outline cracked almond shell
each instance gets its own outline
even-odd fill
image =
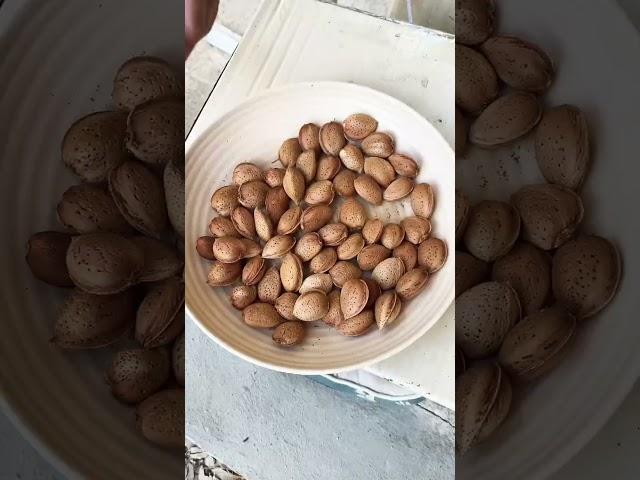
[[[139,403],[162,388],[169,378],[171,371],[171,364],[168,351],[164,348],[154,349],[138,349],[121,350],[115,354],[106,373],[106,378],[112,393],[117,399],[125,403],[135,404]]]
[[[490,262],[507,253],[519,237],[521,225],[521,220],[517,210],[507,203],[487,200],[477,204],[471,209],[467,226],[464,235],[464,243],[469,253],[486,262]]]

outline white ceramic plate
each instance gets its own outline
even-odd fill
[[[511,0],[498,2],[500,32],[522,36],[537,43],[547,50],[557,63],[557,78],[546,98],[547,105],[575,104],[585,111],[591,131],[593,164],[582,193],[586,209],[584,230],[605,236],[618,244],[623,260],[623,276],[618,294],[608,307],[581,327],[575,344],[562,365],[517,398],[507,421],[491,439],[456,463],[456,478],[477,480],[542,479],[568,461],[597,431],[622,401],[640,374],[640,324],[638,320],[639,253],[636,238],[640,229],[637,212],[629,211],[637,202],[637,172],[637,166],[629,167],[640,148],[637,107],[640,103],[640,64],[640,37],[614,2],[602,0],[588,2],[544,0],[537,2]],[[488,152],[473,151],[459,161],[457,184],[475,200],[482,198],[505,199],[522,184],[543,181],[531,150],[531,143],[529,139],[519,145]],[[575,21],[566,21],[577,11],[581,12]]]
[[[186,303],[188,312],[205,332],[221,345],[243,358],[262,366],[282,371],[307,374],[329,373],[359,368],[397,353],[425,333],[440,317],[454,298],[454,265],[450,260],[441,271],[434,275],[424,293],[404,306],[400,318],[384,332],[372,331],[358,338],[343,337],[319,322],[310,325],[307,338],[303,345],[290,349],[279,348],[271,340],[271,331],[251,329],[242,322],[241,313],[233,309],[228,300],[230,288],[211,288],[205,283],[209,264],[198,256],[192,247],[199,236],[207,234],[208,223],[215,214],[210,205],[210,198],[214,190],[230,182],[234,165],[244,161],[252,161],[265,168],[271,166],[284,139],[296,136],[300,125],[309,122],[321,124],[334,119],[341,120],[353,112],[367,112],[379,120],[379,130],[392,133],[397,142],[397,150],[413,156],[422,166],[418,181],[433,184],[438,204],[433,217],[433,235],[445,239],[452,247],[454,239],[454,206],[453,151],[433,126],[408,106],[386,95],[364,87],[346,83],[322,82],[297,84],[269,91],[244,103],[225,115],[201,135],[187,152],[186,167],[187,182],[186,205],[187,216],[186,237]],[[394,221],[411,214],[410,205],[405,201],[368,209],[371,215],[377,215],[385,221]]]
[[[181,69],[184,53],[183,46],[182,5],[164,1],[162,8],[155,0],[129,1],[72,0],[63,2],[6,0],[0,9],[0,76],[3,86],[0,92],[0,207],[2,211],[0,294],[0,316],[2,324],[0,339],[0,367],[1,403],[43,454],[68,478],[116,479],[149,478],[179,478],[183,473],[182,453],[170,453],[152,446],[135,431],[134,410],[119,404],[111,395],[102,375],[112,352],[63,352],[50,345],[53,318],[66,292],[43,284],[33,278],[24,261],[25,243],[32,232],[60,228],[55,216],[55,207],[63,191],[78,180],[64,167],[59,156],[62,135],[73,121],[90,112],[106,108],[110,103],[111,83],[117,67],[129,57],[145,52],[166,58]]]

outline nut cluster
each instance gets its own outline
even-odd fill
[[[447,258],[447,245],[441,240],[431,236],[431,216],[436,202],[430,184],[415,184],[419,166],[411,157],[395,152],[395,142],[390,135],[377,131],[378,122],[368,114],[358,113],[346,118],[343,123],[332,121],[320,127],[311,123],[301,126],[298,137],[284,140],[277,156],[282,166],[264,170],[251,163],[240,163],[233,169],[232,184],[217,188],[211,198],[211,206],[218,215],[209,224],[209,235],[198,238],[196,248],[201,257],[212,262],[207,281],[211,287],[231,287],[230,302],[242,315],[244,322],[251,327],[273,329],[272,341],[281,346],[297,345],[304,339],[306,322],[321,321],[347,336],[362,336],[375,322],[381,330],[398,319],[403,303],[415,297],[425,288],[430,276],[443,266]],[[377,205],[403,199],[409,200],[414,214],[398,223],[385,223],[378,218],[369,218],[365,204]]]
[[[34,275],[44,282],[60,287],[72,287],[54,323],[52,344],[64,349],[93,349],[112,344],[133,332],[139,347],[120,350],[114,356],[105,377],[113,395],[124,403],[136,405],[137,428],[145,438],[161,446],[182,447],[184,432],[184,284],[183,280],[184,194],[184,103],[181,82],[166,61],[150,57],[135,57],[123,64],[118,71],[113,85],[113,102],[117,110],[91,113],[72,124],[62,142],[62,162],[79,176],[83,183],[67,188],[57,206],[58,217],[65,230],[40,232],[30,236],[26,259]]]
[[[544,51],[526,40],[494,34],[495,5],[493,0],[458,0],[456,5],[456,153],[461,163],[470,145],[486,149],[509,144],[533,132],[537,165],[547,183],[525,186],[513,194],[509,203],[487,199],[472,205],[461,190],[456,191],[456,346],[456,449],[462,453],[490,435],[507,417],[511,405],[512,385],[533,380],[550,371],[561,359],[582,320],[604,308],[616,293],[620,275],[620,260],[615,246],[605,238],[578,232],[585,212],[579,192],[589,168],[589,139],[585,117],[576,106],[562,105],[543,110],[539,97],[551,86],[554,73],[553,63]]]

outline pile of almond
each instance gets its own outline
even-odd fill
[[[430,276],[441,268],[447,259],[447,245],[441,240],[431,236],[431,217],[435,202],[431,185],[414,183],[419,169],[415,160],[395,151],[395,142],[390,135],[377,131],[378,122],[368,114],[356,113],[341,122],[332,121],[320,127],[311,123],[301,126],[298,137],[285,140],[278,153],[281,166],[264,170],[251,163],[240,163],[233,169],[232,184],[218,188],[212,195],[211,206],[218,215],[208,224],[210,235],[198,238],[196,248],[201,257],[212,262],[207,283],[213,287],[230,286],[230,303],[242,312],[243,322],[252,327],[273,329],[273,341],[282,346],[296,345],[303,341],[307,322],[321,321],[347,336],[361,336],[376,322],[379,329],[386,328],[398,318],[403,303],[417,296],[425,287]],[[415,214],[397,223],[384,223],[380,218],[369,218],[364,204],[378,205],[408,199]]]
[[[105,376],[114,396],[124,403],[137,405],[136,421],[139,431],[149,440],[159,445],[177,447],[184,445],[184,287],[183,278],[184,194],[184,103],[181,81],[165,61],[150,57],[135,57],[123,64],[116,74],[113,89],[114,110],[91,113],[72,124],[62,141],[62,160],[82,181],[66,190],[56,208],[63,231],[47,231],[34,234],[29,240],[26,259],[34,275],[41,280],[55,286],[72,288],[54,323],[52,343],[63,349],[95,349],[121,341],[123,349],[115,354]],[[138,345],[134,348],[124,346],[134,337]]]
[[[473,153],[470,146],[486,149],[507,145],[530,134],[534,136],[536,162],[547,183],[525,186],[512,195],[509,203],[490,199],[471,205],[463,191],[456,191],[456,337],[456,449],[462,453],[489,436],[507,417],[511,406],[512,385],[533,380],[548,372],[561,360],[582,321],[605,307],[616,293],[622,265],[615,246],[604,238],[580,231],[584,210],[580,190],[589,168],[589,136],[585,117],[578,107],[564,104],[543,109],[541,97],[553,82],[554,68],[549,56],[537,46],[519,38],[494,34],[495,8],[493,0],[456,0],[456,153],[461,163]]]

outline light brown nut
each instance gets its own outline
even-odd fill
[[[66,253],[66,266],[70,277],[75,285],[88,293],[99,294],[111,294],[121,292],[139,281],[140,275],[144,266],[144,254],[137,245],[127,238],[111,233],[93,233],[73,237]]]
[[[456,379],[456,451],[463,455],[474,445],[489,437],[505,419],[510,409],[512,394],[512,390],[507,376],[496,363],[480,363],[469,368]]]
[[[367,244],[373,244],[378,242],[382,234],[384,228],[384,224],[381,220],[377,218],[373,218],[366,221],[366,222],[362,229],[362,235],[365,240]]]
[[[403,154],[394,153],[388,157],[388,160],[391,164],[398,175],[411,178],[415,178],[418,174],[419,168],[415,160],[407,155]]]
[[[281,258],[293,248],[296,242],[295,236],[287,235],[276,235],[269,240],[264,246],[262,250],[262,257],[268,259]]]
[[[430,184],[424,183],[416,185],[412,192],[410,197],[412,209],[415,215],[426,218],[430,218],[434,209],[435,199],[433,190]]]
[[[314,205],[323,204],[328,205],[333,202],[335,193],[334,191],[333,184],[330,180],[323,180],[321,181],[317,181],[309,185],[306,191],[305,198],[305,202],[310,205]]]
[[[382,290],[379,284],[374,280],[370,278],[363,278],[363,279],[367,285],[369,293],[369,297],[366,306],[365,304],[365,309],[369,309],[374,308],[376,300],[379,298],[382,293]]]
[[[539,169],[548,183],[558,184],[574,190],[581,186],[588,172],[590,161],[590,152],[588,128],[584,114],[577,108],[567,104],[547,110],[544,114],[535,134],[535,154]]]
[[[141,163],[133,161],[127,161],[112,170],[109,176],[109,189],[114,201],[121,213],[130,225],[146,235],[158,238],[166,231],[169,225],[162,181]]]
[[[354,187],[358,195],[370,204],[379,205],[382,203],[382,190],[376,181],[370,176],[366,174],[360,174],[354,181]]]
[[[137,311],[135,326],[135,339],[145,348],[154,348],[171,343],[184,330],[184,299],[185,295],[184,282],[180,279],[174,277],[154,284],[149,288]]]
[[[351,170],[344,169],[337,174],[333,180],[334,189],[337,194],[342,197],[350,197],[355,195],[355,189],[354,182],[357,177],[357,173]]]
[[[416,265],[418,260],[417,255],[417,248],[411,243],[405,240],[400,245],[393,249],[392,256],[399,258],[402,260],[405,266],[405,270],[408,271],[412,270]]]
[[[262,279],[265,273],[268,266],[267,262],[260,256],[256,256],[249,259],[244,266],[242,270],[242,283],[248,286],[257,285]]]
[[[362,150],[366,156],[386,158],[394,153],[395,143],[391,136],[382,132],[375,132],[362,140],[361,146]]]
[[[302,209],[297,206],[289,209],[281,216],[278,222],[277,227],[277,233],[280,235],[290,235],[296,232],[296,231],[300,225],[302,214]]]
[[[255,328],[273,328],[281,324],[284,320],[276,310],[272,304],[268,303],[254,303],[248,306],[242,311],[243,321],[249,326]]]
[[[233,209],[230,218],[236,230],[241,236],[252,240],[257,238],[255,224],[254,215],[252,211],[242,206],[238,206]]]
[[[344,242],[337,247],[337,255],[339,260],[349,260],[357,257],[357,256],[364,247],[365,246],[365,242],[361,234],[355,233],[349,236]]]
[[[307,293],[309,291],[314,290],[318,290],[323,292],[328,295],[333,288],[333,284],[332,277],[327,273],[318,273],[307,276],[303,281],[298,291],[301,294]]]
[[[477,258],[487,262],[493,261],[509,251],[519,236],[521,224],[520,215],[512,206],[504,202],[494,201],[482,201],[474,206],[470,213],[467,227],[464,234],[464,243],[468,251]]]
[[[209,230],[213,237],[221,237],[230,236],[239,237],[241,236],[234,227],[233,223],[230,218],[226,217],[214,217],[211,221],[209,225]]]
[[[361,230],[367,220],[367,214],[363,205],[355,198],[350,197],[345,199],[339,211],[339,221],[346,225],[351,230]]]
[[[474,115],[478,114],[497,97],[499,89],[497,76],[493,67],[481,53],[464,45],[456,44],[455,49],[455,63],[456,67],[455,86],[455,103],[462,111]]]
[[[161,447],[175,449],[184,443],[184,430],[185,400],[184,389],[166,389],[156,393],[139,404],[136,409],[136,428],[146,440]]]
[[[582,235],[569,241],[559,248],[553,257],[552,266],[552,288],[553,294],[557,301],[563,304],[580,319],[591,316],[603,309],[615,296],[620,281],[621,271],[621,261],[619,253],[614,245],[609,241],[601,237],[593,235]]]
[[[299,257],[292,253],[287,253],[284,257],[280,266],[280,278],[284,289],[288,292],[294,292],[299,290],[302,284],[303,278],[303,270],[302,263]]]
[[[140,282],[153,282],[162,280],[181,273],[184,266],[183,253],[178,258],[178,254],[173,246],[150,237],[138,236],[129,239],[143,252],[144,258],[144,266],[139,275]],[[208,252],[212,257],[212,247]]]
[[[330,292],[328,296],[329,304],[329,308],[327,313],[322,319],[325,324],[334,327],[340,324],[344,319],[341,309],[340,304],[340,290],[335,289]]]
[[[335,263],[328,272],[334,285],[341,289],[346,281],[352,279],[358,279],[362,277],[362,271],[354,264],[350,262],[341,260]]]
[[[418,267],[405,273],[398,281],[395,288],[396,291],[402,300],[409,300],[415,298],[427,285],[429,278],[428,271],[422,267]]]
[[[366,310],[352,317],[346,318],[339,324],[336,326],[336,330],[341,334],[347,336],[359,336],[367,332],[375,322],[374,313],[370,310]]]
[[[270,216],[267,212],[265,208],[256,208],[253,213],[254,218],[255,230],[258,238],[264,242],[267,242],[274,234],[274,226]]]
[[[274,267],[270,267],[264,274],[257,286],[257,292],[259,301],[261,302],[274,304],[276,300],[280,295],[282,290],[282,284],[278,268]]]
[[[492,273],[492,279],[499,282],[508,283],[517,293],[521,304],[523,316],[531,314],[542,308],[546,303],[551,290],[551,257],[547,253],[528,243],[524,242],[514,246],[506,255],[497,259],[493,266]]]
[[[253,180],[242,184],[239,188],[238,193],[238,200],[240,204],[247,208],[252,209],[260,207],[265,204],[267,194],[270,188],[263,180]]]
[[[68,188],[63,194],[57,208],[58,219],[68,230],[78,233],[108,232],[119,233],[132,233],[132,228],[120,212],[107,188],[103,185],[99,184],[82,183]]]
[[[316,205],[305,208],[303,212],[300,225],[301,230],[306,233],[317,231],[330,222],[333,216],[333,209],[327,205]]]
[[[278,223],[283,214],[289,209],[290,203],[290,199],[283,187],[276,187],[268,190],[265,200],[265,207],[275,226]]]
[[[546,184],[525,186],[511,196],[511,202],[520,215],[522,222],[523,239],[545,250],[550,250],[558,247],[568,240],[574,233],[582,221],[584,214],[584,210],[581,198],[570,189],[556,185]]]
[[[435,237],[431,237],[420,243],[418,247],[418,264],[423,267],[425,267],[430,274],[434,273],[441,269],[448,257],[448,251],[446,243],[440,239]]]
[[[98,348],[111,344],[123,336],[131,327],[135,320],[138,299],[133,288],[115,295],[93,295],[74,288],[64,302],[54,323],[52,343],[62,349],[75,349]]]
[[[493,33],[495,17],[495,4],[494,0],[458,0],[455,4],[455,17],[456,23],[455,28],[456,42],[471,45],[482,43]]]
[[[337,246],[343,243],[346,239],[348,235],[348,230],[345,224],[339,223],[331,223],[326,225],[319,230],[318,233],[324,244],[328,246]]]
[[[309,265],[309,270],[313,273],[325,273],[335,264],[337,260],[337,256],[336,249],[332,247],[324,247],[319,253],[310,260]]]
[[[340,306],[345,320],[353,317],[362,312],[366,305],[369,297],[369,292],[367,284],[363,279],[348,279],[342,286],[340,300]]]
[[[173,68],[164,60],[150,56],[137,56],[128,60],[120,66],[115,76],[112,93],[113,102],[118,110],[131,110],[136,106],[147,101],[167,97],[180,97],[184,95],[181,77],[179,78]]]
[[[346,144],[344,148],[340,150],[339,155],[342,162],[346,169],[353,171],[357,173],[362,173],[364,168],[364,155],[361,149],[355,145],[351,144]]]
[[[395,180],[396,174],[394,168],[390,162],[382,158],[373,156],[375,157],[366,157],[364,164],[364,173],[372,177],[381,187],[386,188]]]
[[[305,336],[305,329],[302,322],[294,321],[287,321],[276,327],[272,336],[273,341],[278,345],[287,347],[297,345],[301,343]]]
[[[279,159],[283,166],[286,168],[290,166],[295,166],[295,163],[302,150],[297,138],[291,138],[284,141],[279,150]]]
[[[405,233],[404,229],[401,225],[393,223],[389,223],[384,226],[382,234],[380,238],[380,243],[384,246],[390,250],[392,250],[397,247],[401,244],[405,237]]]
[[[281,168],[270,168],[264,172],[263,178],[265,182],[269,187],[273,188],[277,187],[282,186],[283,181],[285,173],[285,169]]]
[[[382,290],[389,290],[395,288],[395,287],[399,280],[405,273],[404,263],[399,258],[391,257],[384,260],[377,265],[375,267],[372,272],[372,279],[378,283]]]
[[[313,150],[305,150],[299,155],[295,165],[295,167],[301,171],[305,179],[307,185],[311,183],[314,179],[316,174],[317,168],[317,161],[316,152]]]
[[[338,155],[347,142],[344,136],[343,126],[337,122],[330,122],[323,125],[320,130],[319,137],[319,142],[323,152],[328,155]]]
[[[69,245],[71,241],[71,235],[66,233],[45,231],[33,234],[29,239],[27,249],[26,260],[34,276],[40,280],[52,285],[60,287],[69,287],[73,286],[66,264],[66,256]]]
[[[320,128],[316,125],[312,123],[307,123],[302,126],[299,131],[298,140],[299,144],[303,150],[311,150],[320,151],[320,145],[319,138]]]
[[[376,131],[378,123],[374,118],[367,114],[361,113],[357,113],[349,116],[344,120],[343,125],[344,134],[346,138],[352,141],[357,141],[362,140]]]
[[[234,263],[239,261],[245,257],[246,251],[246,246],[240,238],[234,237],[221,237],[215,239],[212,248],[214,256],[218,261],[225,263]]]
[[[171,364],[169,355],[166,349],[148,349],[136,348],[117,352],[112,359],[105,376],[112,393],[117,399],[125,403],[134,404],[139,403],[163,387],[169,378],[171,371]]]
[[[468,197],[460,190],[456,189],[455,194],[455,232],[456,242],[460,241],[462,238],[466,229],[470,215],[470,205]]]
[[[547,54],[537,46],[516,37],[508,36],[495,36],[490,38],[480,46],[481,51],[493,66],[499,78],[509,86],[515,89],[539,93],[547,89],[552,83],[554,72],[553,63]]]
[[[235,309],[242,310],[251,304],[254,303],[257,297],[257,287],[254,285],[240,285],[233,288],[230,295],[230,302]]]
[[[415,182],[412,178],[401,176],[393,181],[383,192],[383,199],[387,201],[396,201],[401,199],[407,196],[414,190],[415,186]]]
[[[293,321],[297,319],[296,318],[293,313],[293,309],[296,301],[299,296],[296,292],[285,292],[276,299],[275,308],[280,315],[285,319],[289,321]]]
[[[455,150],[456,158],[463,156],[466,151],[468,139],[468,126],[467,121],[461,111],[457,107],[455,110]]]
[[[533,380],[545,374],[557,366],[575,334],[577,325],[575,317],[561,306],[554,306],[531,314],[520,321],[508,332],[500,348],[498,355],[499,363],[507,372],[514,382],[524,382]]]
[[[323,243],[318,233],[314,232],[310,232],[303,235],[296,243],[294,253],[300,258],[302,262],[308,262],[319,253],[323,246]]]
[[[418,245],[429,237],[432,228],[429,220],[425,218],[416,216],[410,216],[402,220],[401,224],[405,231],[405,239],[414,244],[414,245]]]
[[[228,217],[234,208],[239,205],[238,196],[238,187],[234,185],[227,185],[216,190],[213,194],[211,200],[211,207],[220,215],[224,217]]]
[[[244,184],[253,181],[263,181],[263,173],[261,168],[252,163],[247,162],[238,164],[234,169],[232,175],[232,182],[239,187]]]
[[[227,286],[232,284],[241,277],[242,270],[242,266],[241,262],[229,263],[225,263],[218,261],[214,261],[211,266],[208,274],[207,281],[207,285],[214,287]]]
[[[485,262],[476,258],[472,255],[466,252],[456,251],[455,268],[455,291],[456,297],[478,284],[484,281],[487,277],[489,273],[489,265]]]
[[[402,303],[399,297],[395,291],[389,291],[384,293],[376,300],[374,313],[376,322],[378,326],[379,330],[381,330],[395,321],[401,311]]]
[[[170,98],[164,98],[147,101],[134,107],[127,117],[127,124],[126,145],[128,150],[134,154],[136,158],[150,165],[163,165],[184,157],[184,99]]]
[[[316,290],[312,290],[306,293],[301,294],[295,302],[293,311],[296,318],[302,321],[313,321],[320,320],[327,314],[329,307],[329,303],[327,295],[324,292]]]
[[[382,245],[376,244],[371,244],[364,247],[357,256],[357,262],[360,268],[365,271],[370,271],[374,269],[376,265],[391,255],[391,251]]]
[[[245,259],[260,256],[262,252],[262,247],[256,241],[244,238],[239,239],[241,240],[243,246],[244,252],[243,258]]]
[[[315,180],[319,181],[324,180],[333,180],[341,169],[341,164],[340,159],[335,156],[323,155],[318,161]]]
[[[516,292],[506,284],[495,282],[486,282],[477,285],[463,293],[456,299],[456,343],[463,351],[466,357],[470,359],[476,359],[489,356],[497,352],[507,333],[520,319],[520,305]]]
[[[491,148],[507,144],[529,133],[538,123],[542,114],[542,108],[537,98],[534,94],[523,92],[511,92],[498,98],[485,108],[481,114],[472,122],[469,131],[469,140],[474,144],[484,148]]]

